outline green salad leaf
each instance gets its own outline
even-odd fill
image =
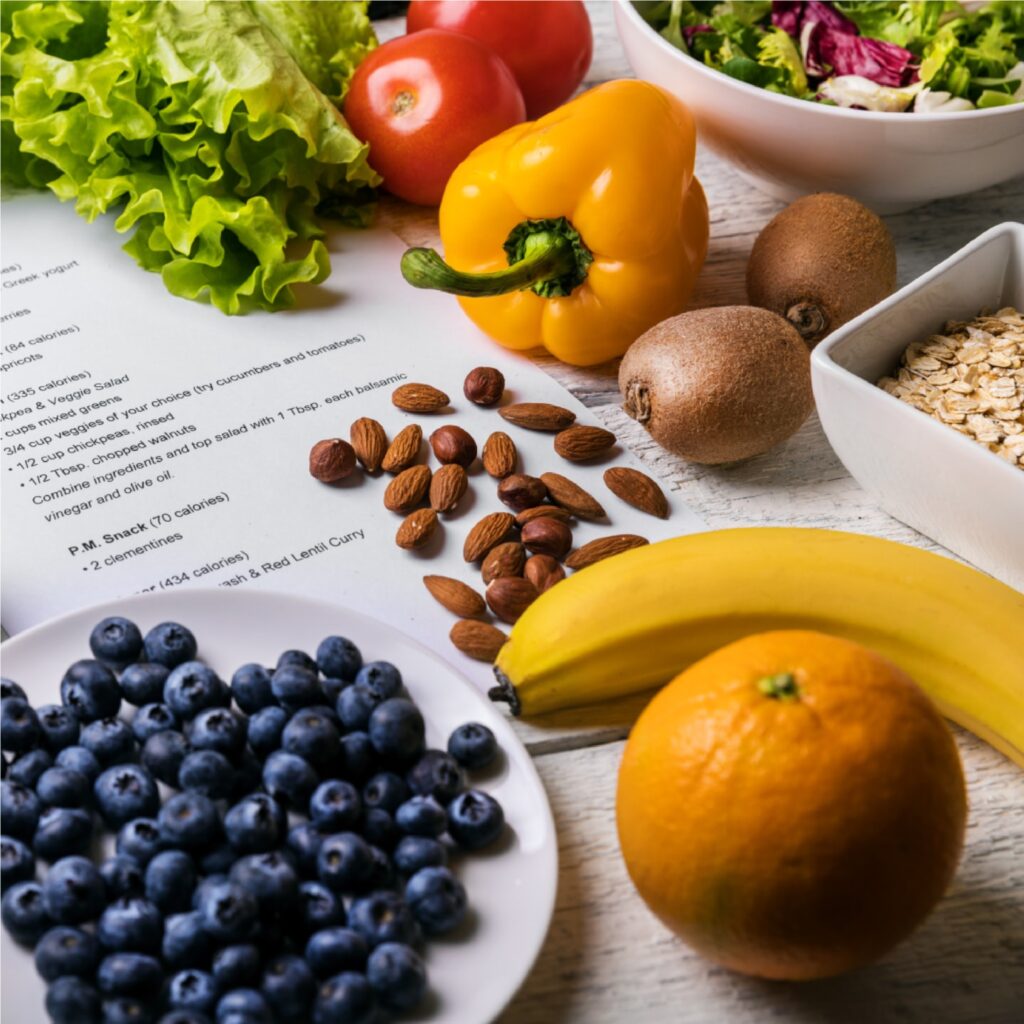
[[[379,179],[367,162],[367,147],[354,137],[331,98],[340,99],[356,62],[376,43],[362,3],[193,0],[25,3],[4,1],[0,26],[0,103],[5,181],[49,189],[88,219],[117,210],[116,230],[133,233],[125,247],[143,268],[160,273],[170,292],[192,299],[206,298],[224,312],[283,308],[294,303],[292,284],[323,281],[330,268],[316,209],[360,223]],[[290,252],[296,240],[307,242],[304,251]]]

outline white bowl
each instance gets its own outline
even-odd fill
[[[1024,103],[982,110],[924,114],[882,113],[833,107],[776,94],[732,78],[710,68],[671,45],[643,20],[628,0],[617,0],[614,17],[627,57],[636,75],[668,90],[685,102],[695,117],[702,142],[734,164],[741,175],[757,187],[786,202],[813,191],[832,191],[848,194],[881,213],[895,212],[937,199],[978,190],[1012,178],[1024,171]]]
[[[1008,584],[1024,591],[1024,472],[971,439],[880,389],[874,382],[894,370],[906,345],[940,331],[947,320],[972,320],[983,308],[993,312],[1004,305],[1024,309],[1024,224],[1006,223],[992,228],[928,272],[831,334],[812,353],[812,379],[819,417],[831,445],[853,477],[890,514]]]

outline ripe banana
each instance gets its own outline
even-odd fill
[[[868,536],[809,528],[745,528],[699,533],[644,546],[592,565],[545,592],[517,621],[494,666],[499,685],[491,690],[491,699],[509,701],[515,714],[533,715],[595,703],[661,685],[713,649],[752,633],[776,629],[813,629],[854,640],[886,656],[912,676],[929,693],[943,713],[1024,766],[1024,595],[976,570],[921,549]]]

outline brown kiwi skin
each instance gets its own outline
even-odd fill
[[[809,350],[794,327],[778,315],[754,306],[727,306],[688,312],[663,321],[648,330],[629,348],[620,365],[619,384],[626,412],[645,426],[655,441],[670,451],[696,463],[721,465],[759,455],[794,434],[813,409]]]
[[[896,286],[896,253],[889,231],[878,216],[851,197],[833,193],[818,193],[799,198],[774,217],[757,236],[747,265],[746,280],[748,301],[789,319],[812,347],[835,329],[892,293]]]

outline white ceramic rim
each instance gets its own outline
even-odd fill
[[[1008,220],[990,228],[932,268],[905,285],[888,297],[843,325],[814,348],[811,355],[812,367],[821,373],[838,378],[849,378],[849,386],[866,401],[887,400],[899,407],[897,415],[906,417],[908,423],[921,423],[923,418],[937,438],[943,439],[941,443],[955,443],[972,452],[972,457],[985,459],[993,472],[1003,473],[1020,483],[1024,481],[1024,474],[1016,467],[975,441],[916,409],[844,367],[833,358],[832,351],[840,347],[864,325],[883,312],[896,306],[920,288],[959,263],[969,255],[1000,235],[1024,234],[1024,226]]]
[[[629,0],[615,0],[619,7],[640,29],[650,34],[656,45],[668,54],[693,65],[695,70],[714,84],[736,91],[741,95],[758,96],[782,108],[816,113],[811,116],[836,117],[861,121],[875,121],[889,123],[911,117],[915,123],[940,124],[963,120],[968,117],[981,118],[992,118],[1024,112],[1024,102],[983,109],[908,114],[903,112],[868,111],[816,103],[777,93],[740,81],[706,65],[670,43],[645,21]]]

